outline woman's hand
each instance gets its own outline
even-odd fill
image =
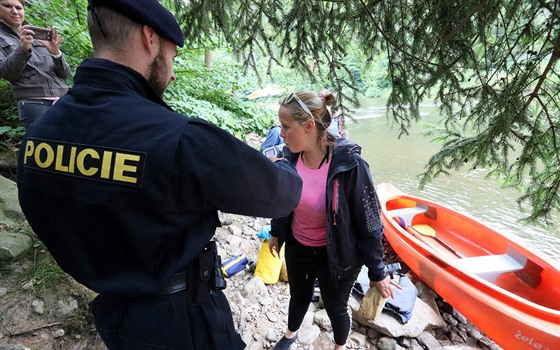
[[[286,160],[285,158],[281,157],[280,158],[275,156],[270,156],[267,158],[273,162],[279,161],[282,160]]]
[[[374,281],[370,281],[370,287],[375,287],[384,298],[388,298],[389,297],[394,298],[392,287],[393,286],[399,289],[403,288],[394,280],[388,276],[383,280],[375,282]]]
[[[51,55],[55,55],[55,56],[60,54],[60,46],[64,39],[63,38],[59,36],[59,32],[53,27],[54,28],[50,28],[52,32],[52,41],[38,40],[43,46],[45,46]]]
[[[29,52],[31,48],[34,39],[32,35],[35,33],[30,29],[29,30],[29,25],[24,25],[19,33],[20,39],[20,45],[25,51]]]
[[[276,257],[279,252],[280,248],[279,246],[278,237],[271,236],[269,240],[268,241],[269,250],[271,254],[275,257]]]

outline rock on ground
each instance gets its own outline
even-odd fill
[[[43,289],[41,280],[37,279],[38,273],[46,269],[54,269],[52,265],[42,266],[47,260],[48,254],[27,225],[17,204],[17,194],[13,183],[0,176],[0,216],[0,231],[27,235],[34,242],[27,253],[20,257],[1,262],[0,275],[0,350],[60,350],[107,350],[96,333],[88,303],[95,297],[95,293],[83,287],[64,274],[53,288]],[[223,227],[217,229],[215,237],[223,261],[240,254],[246,255],[250,263],[241,272],[227,279],[228,286],[225,292],[230,302],[235,324],[249,350],[272,349],[284,333],[288,319],[289,286],[284,281],[266,286],[254,273],[261,241],[256,235],[270,220],[225,214],[219,214]],[[354,317],[347,345],[348,349],[404,349],[417,350],[434,349],[467,350],[477,349],[500,350],[498,346],[485,336],[436,294],[420,282],[416,282],[420,297],[412,319],[408,325],[403,325],[392,316],[383,314],[378,323],[360,319],[355,314],[357,300],[353,298],[351,302]],[[333,336],[329,320],[320,301],[311,303],[294,349],[312,350],[333,348]],[[386,252],[387,262],[395,262],[396,257],[390,249]]]

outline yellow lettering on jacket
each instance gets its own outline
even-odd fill
[[[123,153],[117,153],[115,157],[114,175],[114,179],[125,182],[136,183],[137,179],[132,176],[127,176],[123,174],[126,172],[130,174],[135,174],[137,171],[137,165],[139,161],[140,157],[136,155],[129,154]]]
[[[25,148],[23,163],[26,164],[27,164],[27,162],[28,158],[32,156],[34,152],[35,146],[34,147],[34,142],[30,140],[27,140],[26,144],[24,150]]]
[[[51,165],[54,160],[54,152],[53,148],[49,145],[44,143],[39,143],[35,149],[34,156],[36,164],[41,168],[47,168]],[[44,161],[41,157],[42,153],[45,157]]]
[[[87,149],[82,150],[78,153],[77,158],[77,167],[80,173],[86,176],[92,176],[96,174],[99,169],[91,166],[87,167],[86,162],[87,162],[86,157],[90,157],[93,159],[100,159],[99,154],[93,149]]]
[[[68,172],[69,171],[69,167],[62,164],[62,159],[63,159],[62,155],[64,151],[64,146],[60,145],[57,146],[56,160],[56,164],[55,169],[58,171],[64,172]]]
[[[68,148],[66,148],[62,145],[58,145],[56,148],[55,163],[55,170],[61,172],[75,173],[76,151],[76,147],[69,147],[69,157],[65,157],[65,152],[68,152]],[[67,158],[66,161],[65,163],[65,158]]]
[[[24,167],[36,170],[90,179],[135,185],[141,185],[143,180],[146,157],[145,153],[131,150],[115,149],[100,146],[73,144],[57,141],[30,138],[25,141],[23,161]]]
[[[113,152],[107,151],[104,152],[102,167],[101,177],[105,179],[110,179],[110,165],[112,161],[112,158]]]

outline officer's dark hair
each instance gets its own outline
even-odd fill
[[[97,6],[88,11],[88,30],[92,42],[95,55],[103,51],[109,51],[114,54],[120,56],[129,49],[129,45],[133,31],[141,27],[142,25],[119,13],[109,8],[102,6]]]

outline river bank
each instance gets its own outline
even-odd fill
[[[12,181],[2,178],[0,196],[0,223],[1,245],[6,244],[8,235],[21,235],[29,238],[27,251],[15,260],[2,262],[0,270],[0,350],[107,350],[96,333],[88,303],[97,295],[75,282],[58,268],[46,250],[36,238],[25,221],[17,203],[16,186]],[[289,295],[289,285],[283,281],[267,286],[253,274],[261,241],[256,234],[270,221],[266,219],[223,214],[219,217],[222,223],[215,236],[223,261],[240,254],[247,256],[250,262],[245,269],[227,280],[228,287],[225,292],[230,302],[236,328],[246,343],[248,350],[271,349],[283,333],[286,326]],[[347,349],[417,350],[436,349],[470,350],[474,349],[495,350],[501,349],[436,294],[419,281],[415,281],[419,293],[412,320],[405,326],[392,316],[383,314],[383,322],[373,324],[354,318]],[[319,300],[311,304],[294,349],[314,350],[333,348],[332,333],[327,316]],[[400,260],[387,245],[386,262],[391,263]],[[353,296],[351,301],[354,316],[359,302]]]

